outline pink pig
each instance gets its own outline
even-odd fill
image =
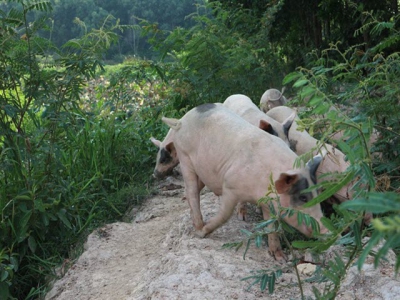
[[[296,115],[295,113],[285,119],[281,123],[263,113],[252,101],[249,97],[241,94],[230,95],[224,102],[222,105],[229,109],[247,121],[265,131],[280,138],[289,146],[288,132]]]
[[[301,155],[311,151],[315,156],[319,151],[318,146],[321,145],[319,141],[313,137],[306,131],[301,131],[297,130],[298,126],[296,120],[292,125],[289,131],[289,137],[291,148],[297,155]],[[325,156],[317,171],[319,176],[331,172],[343,173],[350,164],[345,159],[345,155],[339,150],[328,144],[324,144],[328,153]],[[291,108],[284,106],[271,108],[266,114],[278,121],[286,119],[290,115],[291,115],[296,111]],[[351,190],[350,192],[351,183],[350,185],[345,186],[334,195],[336,199],[342,202],[351,199]],[[327,180],[330,178],[325,176],[323,180]]]
[[[284,95],[283,97],[284,87],[281,93],[278,89],[269,89],[261,96],[260,103],[260,110],[266,113],[269,110],[275,107],[280,106],[286,105],[288,101]]]
[[[299,193],[317,183],[315,172],[322,158],[318,155],[303,168],[292,170],[297,155],[289,149],[282,140],[257,128],[221,105],[213,104],[204,104],[191,110],[180,119],[163,118],[164,122],[171,128],[174,135],[174,147],[181,165],[181,169],[185,185],[185,191],[191,211],[192,218],[197,236],[204,237],[212,232],[227,221],[230,217],[236,205],[240,202],[249,202],[254,204],[267,193],[269,186],[269,180],[271,173],[279,196],[280,204],[284,207],[293,207],[311,215],[318,221],[322,232],[327,232],[320,222],[322,215],[320,205],[302,209],[302,205],[316,196],[316,190],[303,193]],[[205,185],[217,195],[221,196],[221,204],[218,214],[205,223],[200,210],[200,192]],[[272,233],[268,235],[269,252],[278,260],[282,260],[286,258],[282,250],[277,233]],[[298,224],[297,215],[290,216],[286,215],[284,220],[307,236],[313,236],[312,228],[304,224]],[[267,205],[261,204],[264,219],[269,219],[270,213]]]

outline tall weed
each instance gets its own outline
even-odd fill
[[[347,250],[344,256],[337,255],[321,269],[318,276],[320,281],[326,281],[323,291],[314,288],[314,296],[318,299],[335,299],[340,289],[342,281],[350,267],[356,262],[360,271],[368,255],[373,255],[376,267],[389,251],[394,250],[397,255],[394,271],[399,272],[400,266],[399,244],[400,238],[400,202],[398,173],[400,160],[398,154],[399,119],[400,115],[398,102],[400,98],[398,87],[399,83],[399,54],[396,52],[384,53],[393,45],[392,41],[397,41],[399,33],[393,29],[391,35],[378,45],[364,52],[360,46],[354,46],[343,52],[334,44],[317,56],[309,68],[299,67],[297,71],[286,76],[283,84],[291,84],[298,94],[293,102],[302,107],[302,125],[325,142],[335,143],[346,155],[350,165],[346,172],[338,182],[321,184],[325,191],[306,205],[310,206],[322,202],[336,191],[342,185],[353,181],[353,199],[334,207],[336,213],[329,219],[324,217],[321,221],[331,234],[318,241],[295,241],[288,244],[289,248],[311,248],[316,251],[323,251],[335,244],[343,245]],[[263,270],[245,279],[251,279],[263,289],[267,286],[274,286],[275,277],[270,275],[283,270]],[[372,34],[381,32],[380,28],[395,28],[389,24],[379,22],[372,18],[370,25]],[[249,233],[249,238],[257,242],[264,233],[260,229],[262,223],[256,229],[255,233]],[[362,223],[366,212],[375,214],[371,226],[367,227]],[[340,131],[342,138],[333,140],[330,138]],[[284,240],[288,234],[277,226]],[[302,291],[302,282],[298,276],[298,285]],[[373,135],[378,136],[378,140],[370,140]]]
[[[84,24],[77,20],[84,33],[81,37],[68,42],[59,50],[48,41],[37,36],[37,31],[46,28],[46,16],[27,24],[27,15],[32,12],[46,13],[52,9],[50,1],[18,1],[12,10],[0,14],[2,25],[0,63],[1,80],[0,87],[0,207],[1,218],[0,233],[0,298],[30,299],[40,296],[55,265],[70,255],[75,244],[86,231],[105,222],[121,218],[129,206],[139,203],[149,192],[147,184],[153,163],[150,158],[153,150],[148,140],[156,117],[147,98],[137,94],[138,86],[145,85],[147,77],[155,81],[151,68],[138,67],[135,77],[125,78],[121,76],[105,87],[96,87],[89,94],[87,82],[96,78],[96,74],[103,69],[102,58],[108,47],[117,40],[116,31],[125,28],[109,16],[100,28],[87,32]],[[131,88],[126,84],[132,79]]]

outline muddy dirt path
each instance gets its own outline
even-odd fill
[[[134,221],[127,223],[120,222],[107,225],[95,231],[88,237],[84,252],[63,277],[56,281],[51,291],[47,294],[46,299],[71,300],[81,300],[185,299],[301,299],[294,270],[287,265],[280,265],[268,255],[266,248],[258,249],[253,244],[243,260],[244,246],[237,252],[233,249],[222,249],[223,244],[242,240],[244,236],[240,232],[241,227],[249,230],[254,226],[255,221],[246,222],[240,221],[234,216],[222,227],[205,239],[200,239],[194,236],[188,205],[183,199],[183,179],[170,177],[159,184],[160,194],[148,200],[139,210],[134,212]],[[353,266],[344,282],[338,299],[400,299],[400,280],[393,277],[394,255],[377,269],[373,269],[372,260],[367,261],[361,274]],[[261,292],[258,284],[248,289],[250,282],[240,280],[251,275],[252,270],[283,268],[288,269],[277,281],[275,293],[271,295],[266,291]],[[219,199],[213,193],[203,192],[201,206],[205,221],[218,211]],[[312,296],[312,285],[322,289],[324,284],[304,283],[305,295]],[[303,271],[302,280],[312,276],[313,265],[307,265],[312,269]],[[333,249],[325,254],[325,258],[332,256]]]

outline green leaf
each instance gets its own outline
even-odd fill
[[[65,209],[61,209],[57,214],[57,215],[59,218],[64,224],[67,228],[72,229],[71,223],[69,221],[66,216],[66,211]]]
[[[266,287],[269,280],[269,278],[268,274],[263,274],[263,275],[261,279],[260,287],[261,291],[263,291],[267,288]]]
[[[293,228],[293,227],[289,225],[285,222],[282,222],[281,224],[284,231],[289,233],[294,234],[296,232]]]
[[[297,219],[298,225],[299,225],[303,224],[304,220],[305,214],[304,214],[300,212],[297,214]]]
[[[309,80],[305,79],[301,79],[297,81],[296,81],[293,86],[293,87],[297,88],[305,85],[309,83]]]
[[[41,212],[45,212],[46,207],[45,206],[42,200],[38,199],[36,199],[35,201],[34,199],[35,208]]]
[[[256,235],[255,239],[255,243],[258,248],[260,248],[262,245],[262,235]]]
[[[316,235],[320,234],[320,226],[319,224],[314,218],[310,217],[310,221],[312,229],[314,234]]]
[[[277,220],[273,218],[274,219],[265,220],[261,221],[257,224],[256,225],[254,228],[257,230],[259,230],[272,224],[277,221]]]
[[[31,200],[31,197],[27,195],[19,195],[14,198],[17,200]]]
[[[10,257],[10,262],[12,266],[12,268],[15,272],[18,271],[19,265],[18,259],[13,256]]]
[[[285,76],[285,77],[283,81],[283,85],[285,85],[293,81],[302,76],[302,74],[298,72],[292,72]]]
[[[379,192],[372,192],[367,194],[367,198],[357,199],[350,201],[345,202],[340,205],[343,208],[352,210],[357,211],[368,211],[374,213],[400,212],[400,195],[392,192],[387,192],[383,193]]]
[[[395,266],[396,276],[398,271],[399,271],[400,267],[400,255],[398,255],[397,258]]]
[[[322,217],[320,220],[323,225],[331,232],[337,231],[336,230],[336,229],[332,221],[329,219],[325,217]]]
[[[268,282],[268,289],[270,294],[272,294],[274,291],[275,284],[276,278],[276,276],[274,272],[273,272],[270,277],[270,278]]]
[[[9,287],[7,283],[5,282],[0,282],[0,299],[9,299],[10,295],[9,291]]]
[[[323,201],[333,195],[338,191],[349,183],[354,179],[354,173],[352,172],[348,172],[339,182],[333,185],[326,189],[319,195],[310,201],[303,205],[304,208],[310,207],[319,203]],[[344,203],[348,203],[350,202],[346,202]]]
[[[292,244],[292,246],[299,249],[310,248],[323,244],[319,241],[293,241]]]
[[[243,245],[243,241],[240,242],[226,243],[222,245],[222,249],[230,249],[235,248],[235,251],[239,251],[237,250]]]
[[[239,230],[246,235],[248,237],[252,236],[254,234],[248,230],[244,229]]]
[[[251,240],[252,239],[248,239],[245,250],[243,256],[243,260],[245,260],[245,257],[250,246]]]
[[[372,174],[372,170],[368,164],[362,161],[360,165],[363,171],[363,177],[366,178],[367,178],[370,188],[373,189],[375,188],[375,178],[373,172]]]
[[[28,224],[32,214],[32,212],[31,210],[27,210],[20,219],[19,222],[16,233],[17,235],[18,242],[21,242],[26,239],[27,236]]]
[[[16,107],[6,104],[3,108],[5,112],[8,116],[12,118],[16,116],[18,112],[18,109]]]
[[[307,106],[314,106],[318,105],[323,102],[323,98],[322,96],[318,94],[314,94],[309,101],[308,100]]]
[[[6,270],[2,269],[4,270],[1,270],[0,279],[1,282],[5,281],[9,275],[9,274]]]
[[[354,239],[356,244],[359,250],[360,249],[362,248],[362,243],[361,238],[362,240],[361,233],[361,226],[360,222],[356,220],[351,226],[351,228],[354,234]]]
[[[382,237],[382,235],[379,231],[375,231],[372,235],[364,249],[361,254],[359,258],[357,263],[358,265],[358,269],[361,270],[365,260],[368,255],[374,246],[379,242]]]
[[[342,149],[342,152],[346,154],[346,156],[349,160],[350,162],[354,162],[355,160],[355,156],[352,149],[351,148],[347,142],[341,141],[336,141],[337,145],[338,145],[339,149]]]
[[[28,239],[28,245],[30,249],[33,252],[31,253],[35,253],[37,246],[37,244],[35,239],[31,234]]]
[[[374,264],[375,268],[377,267],[381,258],[385,257],[390,248],[394,248],[392,247],[396,244],[394,243],[399,240],[400,236],[400,234],[394,234],[387,239],[383,246],[377,253],[374,260]]]
[[[316,92],[316,89],[314,87],[310,86],[305,86],[301,91],[300,96],[301,94],[301,97],[305,98]]]
[[[313,113],[318,115],[327,113],[330,107],[329,104],[322,102],[321,102],[314,108]]]

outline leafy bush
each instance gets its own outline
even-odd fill
[[[319,132],[318,127],[324,129],[320,135],[322,142],[334,142],[347,156],[350,166],[338,182],[319,184],[325,191],[306,205],[310,206],[321,202],[353,180],[353,200],[334,207],[336,213],[330,218],[324,218],[320,221],[331,231],[329,235],[318,241],[295,241],[287,244],[289,249],[298,248],[311,248],[316,251],[324,251],[334,244],[344,245],[347,249],[345,258],[337,255],[320,269],[320,280],[329,281],[324,291],[314,290],[315,299],[335,299],[342,281],[348,270],[356,262],[360,270],[368,255],[373,255],[376,267],[390,250],[395,250],[397,257],[395,268],[397,273],[400,268],[400,218],[399,169],[400,159],[398,154],[400,129],[399,125],[400,113],[398,104],[400,97],[398,88],[400,55],[397,51],[385,55],[384,51],[399,39],[399,32],[392,30],[391,35],[364,53],[357,45],[343,52],[334,44],[323,52],[321,56],[316,56],[310,68],[299,68],[284,79],[284,84],[292,84],[294,89],[298,91],[294,103],[304,107],[302,123],[312,132]],[[254,280],[252,284],[260,284],[261,289],[273,290],[275,278],[281,269],[257,271],[254,275],[245,278]],[[263,228],[273,222],[280,225],[275,228],[287,242],[287,233],[281,228],[279,216],[274,219],[261,223],[255,229],[255,233],[248,232],[249,239],[260,245],[261,238],[267,231]],[[393,24],[379,22],[371,17],[371,34],[381,32],[382,28],[393,29]],[[367,228],[363,223],[363,218],[367,212],[375,214],[371,226]],[[342,139],[331,141],[331,136],[338,132],[342,132]],[[377,134],[380,138],[371,145],[370,139],[373,134]],[[302,282],[298,276],[298,283],[303,299]],[[371,237],[366,240],[362,239],[367,236]],[[242,246],[239,242],[236,247]]]
[[[264,92],[271,87],[279,86],[284,76],[285,71],[285,61],[273,45],[265,41],[265,31],[269,30],[270,24],[264,24],[260,29],[251,11],[238,9],[233,11],[224,10],[219,2],[214,2],[192,15],[195,25],[189,29],[178,28],[174,30],[164,38],[166,34],[157,27],[142,21],[144,33],[152,37],[151,40],[155,48],[161,53],[164,60],[171,62],[168,72],[168,78],[170,83],[174,88],[175,93],[172,98],[172,106],[178,110],[189,108],[208,102],[223,102],[228,96],[239,93],[248,95],[253,101],[258,102]],[[253,35],[249,35],[246,29],[253,30],[258,29]],[[276,7],[270,7],[272,17]]]
[[[140,202],[149,192],[147,185],[153,164],[154,151],[149,138],[158,122],[159,107],[164,105],[162,99],[155,99],[155,94],[161,95],[165,88],[162,78],[162,69],[145,61],[128,64],[112,76],[110,81],[96,77],[96,73],[103,70],[102,59],[103,54],[117,39],[116,31],[125,28],[108,16],[101,28],[85,32],[81,37],[69,41],[59,50],[47,40],[38,37],[37,32],[46,28],[46,16],[29,23],[25,23],[27,15],[33,12],[47,13],[51,10],[50,1],[17,1],[15,7],[7,12],[2,11],[0,15],[2,27],[0,37],[2,48],[0,55],[0,70],[2,78],[0,85],[0,201],[1,220],[0,231],[0,298],[30,299],[41,294],[54,267],[70,255],[75,244],[86,231],[105,222],[121,218],[129,207]],[[78,21],[84,29],[86,25]]]

